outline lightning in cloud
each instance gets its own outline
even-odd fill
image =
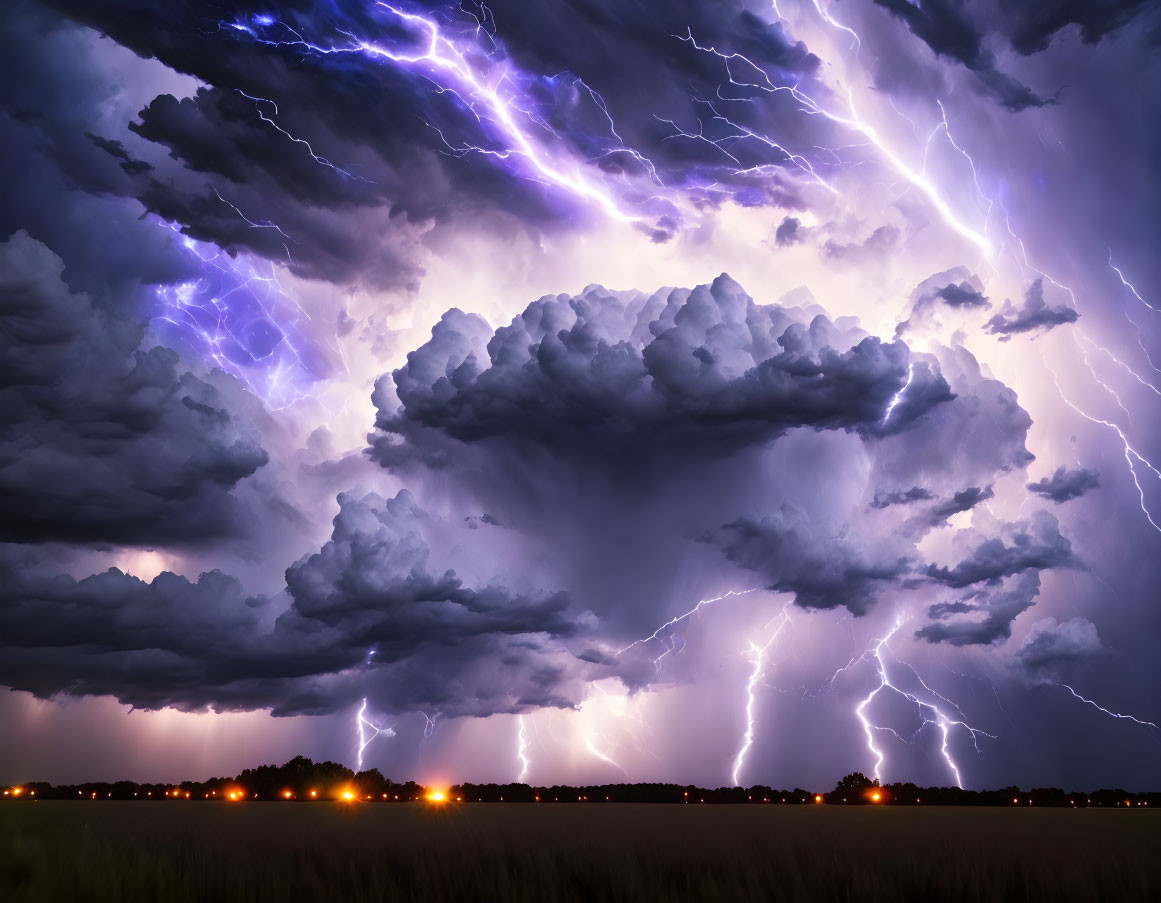
[[[299,329],[311,319],[283,287],[273,264],[255,262],[246,255],[231,256],[216,246],[180,234],[177,224],[164,224],[179,237],[182,246],[203,270],[199,278],[178,284],[163,285],[156,290],[161,309],[153,322],[162,334],[171,331],[210,357],[221,370],[233,375],[277,411],[305,397],[316,378],[315,366],[311,361],[311,344]]]
[[[885,411],[881,424],[882,426],[886,426],[893,412],[900,402],[912,383],[914,374],[914,364],[909,362],[908,374],[903,386],[897,391],[889,403]]]
[[[248,94],[240,89],[236,89],[240,95],[255,102],[255,110],[260,119],[288,138],[294,143],[303,146],[313,161],[347,178],[369,183],[368,180],[339,167],[326,158],[319,155],[315,152],[310,142],[294,135],[264,113],[260,104],[269,104],[275,116],[280,115],[277,103],[271,99],[258,97]]]
[[[477,153],[515,165],[524,176],[545,183],[587,205],[595,206],[614,221],[640,225],[650,224],[653,219],[630,209],[592,168],[567,149],[523,84],[531,79],[502,57],[492,29],[483,28],[484,22],[492,20],[490,11],[473,16],[478,24],[473,39],[486,35],[492,49],[485,49],[448,32],[432,18],[407,11],[380,0],[372,5],[395,29],[401,26],[413,35],[413,40],[398,45],[336,28],[343,41],[326,45],[308,39],[292,28],[267,16],[223,23],[223,27],[242,33],[267,46],[293,49],[309,55],[354,55],[371,62],[415,71],[434,85],[436,93],[454,97],[492,140],[492,147],[467,143],[456,145],[446,139],[442,130],[432,124],[448,148],[456,154]],[[585,85],[592,99],[609,121],[614,136],[617,132],[603,100]],[[618,146],[612,150],[630,152],[629,148]],[[643,155],[632,153],[636,160],[645,161]]]

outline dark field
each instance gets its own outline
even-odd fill
[[[479,900],[794,900],[1161,901],[1161,813],[1151,811],[787,806],[569,805],[463,804],[434,807],[423,804],[44,802],[0,805],[0,901],[82,901]]]

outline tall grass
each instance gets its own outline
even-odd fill
[[[43,802],[0,805],[0,898],[7,903],[26,901],[345,901],[526,901],[685,900],[823,901],[952,900],[1153,901],[1161,899],[1161,813],[1146,811],[701,806],[460,804],[435,808],[421,804]]]

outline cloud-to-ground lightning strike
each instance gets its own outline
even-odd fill
[[[525,781],[527,777],[530,765],[530,761],[527,754],[528,748],[528,742],[525,731],[525,720],[524,715],[517,715],[518,726],[517,743],[517,760],[520,764],[517,780],[521,782]]]
[[[378,736],[390,737],[395,735],[395,730],[388,726],[380,726],[369,720],[366,716],[368,704],[367,698],[363,698],[361,706],[356,716],[357,750],[357,769],[362,772],[364,759],[364,752],[370,743]]]
[[[487,125],[498,145],[497,149],[472,145],[456,148],[444,140],[452,150],[481,153],[498,160],[523,161],[526,176],[544,182],[585,203],[595,206],[615,221],[646,226],[652,218],[631,211],[592,169],[566,149],[555,151],[539,139],[526,121],[547,134],[560,146],[560,138],[536,112],[537,105],[519,86],[520,75],[510,63],[486,67],[479,59],[491,61],[491,54],[458,43],[434,19],[404,10],[380,0],[373,6],[418,35],[413,46],[400,48],[340,30],[347,43],[325,45],[308,40],[294,30],[267,17],[223,24],[268,46],[297,49],[308,55],[354,54],[376,63],[386,63],[418,71],[435,86],[437,92],[455,96],[482,127]],[[284,37],[268,36],[275,27],[285,29]],[[593,97],[599,108],[607,114],[607,105]],[[496,40],[488,33],[490,42],[495,46]]]
[[[994,739],[994,735],[969,725],[956,705],[927,685],[912,667],[903,662],[898,662],[911,671],[924,693],[930,694],[928,700],[921,699],[917,694],[903,689],[891,681],[884,653],[889,651],[889,643],[907,620],[900,615],[896,620],[890,631],[836,674],[846,670],[859,662],[868,661],[873,665],[879,683],[854,707],[854,715],[862,726],[867,742],[867,748],[874,760],[873,777],[880,781],[887,754],[876,744],[875,731],[883,731],[908,744],[914,744],[920,732],[929,725],[934,725],[940,732],[940,753],[958,788],[963,787],[962,772],[949,747],[951,728],[960,727],[968,732],[978,752],[978,739],[982,736]],[[866,709],[884,690],[889,690],[912,704],[921,720],[920,726],[908,737],[890,727],[873,723]],[[944,711],[940,703],[951,707],[951,712]]]
[[[1083,696],[1075,691],[1071,686],[1062,683],[1057,685],[1067,690],[1074,698],[1095,708],[1102,713],[1113,718],[1127,720],[1131,721],[1143,726],[1150,727],[1154,729],[1161,729],[1156,723],[1140,719],[1132,715],[1115,712],[1104,707],[1092,700]]]
[[[731,779],[734,786],[739,786],[739,778],[748,753],[754,742],[755,722],[756,685],[764,673],[766,655],[771,646],[776,642],[791,619],[790,612],[793,601],[786,604],[780,614],[767,624],[767,628],[777,620],[778,625],[764,643],[760,645],[751,640],[748,651],[752,667],[746,687],[746,696],[745,715],[746,725],[741,744],[734,758]]]

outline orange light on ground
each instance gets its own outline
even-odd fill
[[[881,798],[881,793],[876,792],[871,795],[872,802],[878,803]]]
[[[293,795],[290,790],[284,790],[282,794],[284,799],[291,799]]]
[[[311,790],[310,793],[311,798],[317,798],[317,790]]]
[[[23,793],[23,788],[19,787],[13,788],[12,795],[15,796],[19,796]]]
[[[349,790],[345,790],[341,795],[342,799],[349,802],[355,800],[355,794]]]
[[[185,794],[185,798],[189,800],[191,796],[190,792],[186,792]]]
[[[446,801],[446,796],[444,792],[439,790],[432,790],[427,795],[427,801],[434,803],[442,803]]]
[[[823,797],[820,795],[815,795],[814,800],[815,803],[818,804],[823,802]]]

